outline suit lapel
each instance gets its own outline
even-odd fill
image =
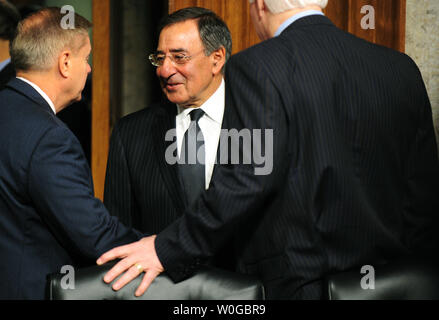
[[[158,166],[166,186],[172,199],[180,214],[182,214],[186,207],[186,202],[178,173],[178,164],[171,165],[167,163],[165,155],[166,155],[166,151],[174,141],[165,141],[166,133],[170,130],[175,129],[176,125],[176,106],[168,102],[168,103],[162,105],[158,110],[153,132],[154,138],[155,156],[157,160]]]

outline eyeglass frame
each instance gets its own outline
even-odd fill
[[[183,52],[180,51],[176,52],[171,52],[170,54],[158,53],[156,52],[154,53],[149,54],[148,58],[151,64],[155,67],[159,67],[163,66],[166,57],[169,57],[172,62],[178,65],[183,65],[190,61],[189,60],[195,56],[200,54],[201,52],[205,52],[205,48],[199,52],[191,55],[187,55]],[[164,56],[162,64],[154,63],[154,60],[153,62],[154,56],[158,57],[156,56],[159,54]],[[179,62],[175,60],[175,56],[183,53],[184,57],[182,57],[183,61]]]

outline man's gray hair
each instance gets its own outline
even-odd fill
[[[165,28],[174,24],[183,22],[189,20],[196,20],[197,22],[200,37],[205,48],[205,55],[209,56],[213,52],[224,46],[226,55],[225,56],[226,63],[232,53],[232,39],[230,31],[224,21],[217,15],[209,9],[198,7],[188,7],[179,10],[165,17],[161,22],[159,26],[159,33]],[[224,66],[222,71],[224,73]]]
[[[75,13],[75,25],[73,29],[63,28],[61,22],[64,17],[60,8],[45,8],[29,16],[19,23],[16,34],[10,45],[10,50],[11,60],[17,71],[42,71],[50,69],[53,66],[62,50],[69,49],[76,53],[85,45],[89,30],[92,26],[91,22],[79,15]]]
[[[327,6],[329,0],[264,0],[267,7],[271,13],[276,14],[284,12],[290,10],[303,8],[307,6],[314,5],[318,6],[323,9]],[[250,4],[254,2],[254,0],[249,0]]]

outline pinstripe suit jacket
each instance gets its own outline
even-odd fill
[[[269,175],[254,175],[254,165],[222,165],[216,167],[210,188],[191,209],[157,236],[155,244],[158,256],[168,273],[176,280],[181,280],[215,251],[224,240],[232,236],[236,237],[238,267],[241,272],[258,275],[265,283],[268,298],[287,299],[322,298],[321,280],[327,274],[366,264],[375,264],[421,249],[428,250],[438,245],[428,228],[435,225],[439,211],[438,198],[439,168],[429,100],[419,71],[414,62],[404,54],[364,41],[337,28],[325,16],[310,16],[298,20],[287,28],[280,36],[261,43],[232,57],[227,66],[226,77],[226,104],[224,124],[225,128],[273,129],[273,172]]]
[[[166,100],[122,118],[116,125],[112,133],[107,168],[104,195],[104,204],[112,215],[116,216],[127,225],[135,228],[147,234],[157,234],[181,216],[188,206],[187,200],[178,173],[178,164],[168,164],[165,158],[166,149],[173,150],[171,146],[176,140],[166,141],[165,136],[169,130],[175,129],[177,110],[176,105]],[[223,269],[234,269],[234,261],[227,248],[231,245],[229,240],[208,262]],[[222,258],[227,255],[227,259]]]
[[[169,103],[157,104],[129,115],[121,119],[114,128],[111,139],[104,194],[104,203],[111,214],[117,216],[126,224],[147,233],[156,234],[181,215],[187,204],[178,176],[177,165],[169,165],[165,160],[165,151],[173,141],[165,141],[165,136],[168,130],[175,128],[176,105]]]

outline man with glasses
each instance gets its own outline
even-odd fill
[[[125,223],[147,233],[156,234],[180,217],[184,210],[193,204],[203,190],[209,187],[214,167],[224,111],[224,86],[223,71],[226,61],[231,55],[231,35],[225,23],[211,11],[203,8],[192,7],[180,10],[166,17],[161,25],[157,51],[148,57],[155,69],[167,101],[149,107],[125,117],[118,122],[113,131],[110,146],[104,196],[104,202],[111,214],[118,216]]]

